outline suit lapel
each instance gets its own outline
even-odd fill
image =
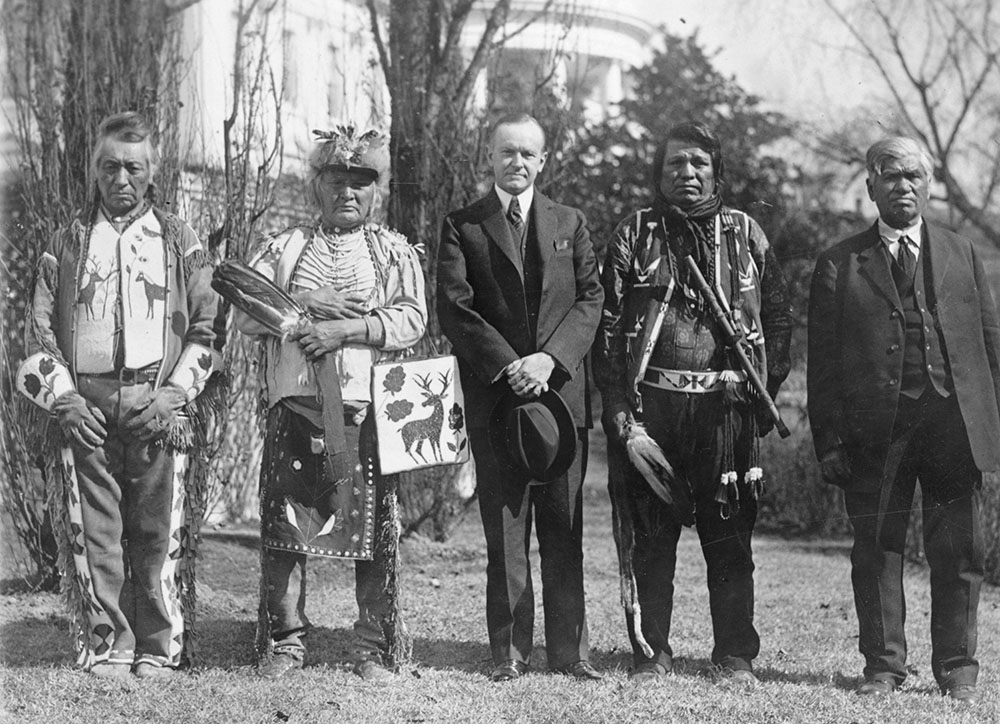
[[[484,217],[481,224],[484,233],[502,252],[510,261],[517,270],[523,281],[523,270],[520,252],[515,244],[511,230],[503,211],[503,207],[495,191],[491,191],[485,199]]]
[[[534,235],[539,249],[543,280],[546,267],[550,258],[554,252],[554,242],[557,231],[557,218],[553,210],[554,203],[536,189],[532,205],[532,211],[534,226]]]
[[[868,243],[858,254],[859,271],[864,276],[892,303],[897,310],[902,310],[902,306],[898,291],[892,276],[888,255],[881,241],[876,222],[868,232]]]
[[[922,228],[921,253],[930,264],[935,298],[940,309],[943,300],[946,307],[950,293],[964,289],[964,283],[960,280],[949,281],[952,257],[951,246],[946,243],[938,243],[932,247],[930,226],[925,219]],[[935,237],[941,242],[940,234]]]

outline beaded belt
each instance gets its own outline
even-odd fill
[[[691,371],[662,369],[650,366],[646,371],[641,383],[654,388],[677,392],[690,393],[708,393],[722,391],[727,382],[746,382],[747,376],[744,372],[728,370],[716,371]]]

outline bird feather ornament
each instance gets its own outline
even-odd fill
[[[235,307],[266,327],[272,333],[278,336],[285,336],[302,324],[309,321],[309,316],[305,309],[288,294],[267,278],[240,260],[227,260],[219,264],[213,273],[212,286],[218,293]]]
[[[644,426],[639,423],[633,423],[629,428],[625,445],[631,463],[642,476],[655,494],[674,511],[679,521],[685,525],[693,525],[693,512],[687,482],[674,469],[667,459],[658,443],[648,434]]]

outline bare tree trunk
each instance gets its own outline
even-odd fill
[[[97,125],[103,117],[125,110],[140,110],[155,127],[176,129],[178,105],[161,103],[162,93],[175,94],[176,88],[166,87],[163,69],[181,61],[176,53],[177,24],[165,2],[158,0],[139,3],[122,0],[98,2],[7,0],[3,7],[9,89],[14,106],[14,131],[20,157],[19,198],[14,199],[13,228],[4,229],[4,273],[7,293],[2,318],[2,358],[0,362],[0,419],[3,453],[0,457],[0,490],[6,512],[32,560],[33,574],[49,586],[57,580],[50,514],[47,504],[41,461],[31,457],[15,406],[16,391],[13,376],[23,356],[22,341],[26,304],[36,260],[57,229],[90,210],[95,194],[87,173]],[[164,158],[156,182],[160,203],[173,203],[177,184],[176,147],[170,148],[168,133],[161,143]]]

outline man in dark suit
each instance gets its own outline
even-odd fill
[[[866,663],[859,695],[885,695],[899,686],[906,675],[902,570],[906,532],[916,479],[921,481],[924,545],[931,572],[932,671],[943,694],[957,700],[975,704],[978,664],[975,658],[979,593],[984,571],[984,545],[980,519],[981,472],[1000,468],[1000,335],[994,301],[978,252],[969,241],[923,219],[932,166],[919,144],[906,137],[892,137],[874,144],[867,153],[869,195],[878,207],[880,219],[871,228],[834,246],[819,257],[812,280],[809,315],[808,386],[810,421],[824,479],[843,488],[847,511],[853,526],[852,579],[859,622],[859,647]]]
[[[439,320],[459,360],[476,471],[480,508],[488,550],[487,622],[494,665],[491,677],[495,682],[517,678],[527,670],[532,647],[534,601],[528,557],[532,511],[535,517],[541,565],[547,658],[550,669],[582,678],[601,678],[590,664],[582,569],[582,483],[587,453],[587,429],[591,424],[585,357],[595,336],[603,299],[596,261],[582,212],[555,203],[534,189],[534,182],[546,159],[544,130],[533,117],[523,114],[505,117],[495,125],[489,146],[495,178],[495,188],[485,197],[445,218],[439,254],[437,293]],[[512,390],[519,398],[534,399],[549,389],[559,392],[571,411],[578,429],[577,453],[567,472],[544,485],[532,484],[491,448],[486,425],[496,402]]]

